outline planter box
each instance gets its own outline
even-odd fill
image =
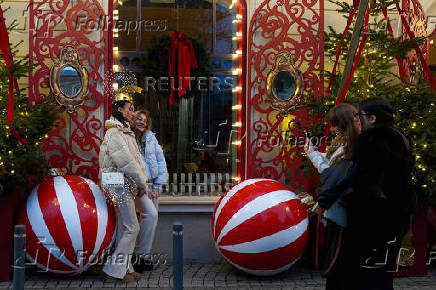
[[[12,194],[8,196],[0,196],[0,232],[2,236],[0,240],[0,281],[8,281],[12,280],[13,248],[13,235],[15,222],[15,218],[19,207],[24,199],[22,195],[18,194]]]

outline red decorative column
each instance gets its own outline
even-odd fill
[[[298,132],[294,125],[295,120],[304,121],[306,113],[302,110],[291,112],[292,116],[285,119],[272,109],[266,95],[266,80],[268,72],[272,69],[275,57],[282,51],[290,52],[293,57],[295,65],[302,71],[304,80],[304,93],[310,93],[317,97],[321,96],[323,89],[323,80],[321,76],[324,64],[324,48],[323,41],[324,19],[324,1],[312,0],[267,0],[258,6],[251,19],[248,32],[247,63],[246,120],[246,133],[243,145],[245,163],[244,178],[256,178],[261,177],[272,178],[286,184],[294,191],[307,190],[313,185],[314,181],[304,176],[301,170],[302,161],[297,151],[302,151],[302,146],[298,146],[302,132]]]
[[[66,168],[69,174],[81,175],[96,180],[98,176],[98,154],[104,131],[104,121],[110,113],[108,109],[111,101],[112,37],[112,30],[111,26],[112,16],[112,1],[108,2],[108,12],[100,5],[101,1],[93,0],[45,0],[38,2],[32,0],[30,7],[29,51],[32,71],[29,75],[29,103],[36,102],[47,97],[49,93],[49,73],[51,65],[56,61],[63,46],[72,45],[79,52],[80,62],[89,70],[89,93],[83,105],[77,108],[74,113],[68,114],[60,107],[55,129],[43,143],[43,150],[47,153],[51,167]]]

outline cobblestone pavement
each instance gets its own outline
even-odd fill
[[[316,271],[299,267],[295,267],[290,270],[275,276],[262,278],[251,276],[238,271],[226,264],[192,264],[184,266],[184,289],[302,289],[325,289],[325,279]],[[110,290],[108,289],[133,288],[139,289],[148,288],[171,289],[172,285],[172,267],[169,265],[161,265],[156,267],[153,271],[144,273],[141,280],[131,283],[105,283],[101,270],[96,269],[92,272],[84,274],[80,276],[68,278],[54,277],[47,274],[38,272],[33,269],[27,270],[25,286],[26,289],[66,289],[71,290],[76,289],[87,290],[85,288]],[[395,290],[412,289],[432,290],[436,289],[436,267],[431,267],[429,271],[428,275],[423,277],[415,277],[397,278],[394,280]],[[12,282],[0,282],[0,289],[12,289]]]

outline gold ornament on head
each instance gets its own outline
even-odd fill
[[[133,85],[127,85],[116,91],[118,92],[115,95],[115,101],[122,100],[127,100],[131,102],[133,102],[132,94],[135,93],[141,93],[143,89],[140,87]]]

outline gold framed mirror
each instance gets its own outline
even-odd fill
[[[68,113],[74,112],[77,107],[84,103],[85,96],[88,94],[89,86],[88,70],[80,63],[78,54],[73,46],[65,46],[61,52],[60,59],[54,63],[50,70],[50,84],[51,92],[55,97],[56,100],[60,105],[65,107]]]
[[[267,95],[271,102],[272,108],[279,111],[283,117],[298,106],[301,100],[303,81],[302,73],[294,66],[291,54],[287,52],[281,52],[276,57],[273,69],[268,73],[267,80]]]

